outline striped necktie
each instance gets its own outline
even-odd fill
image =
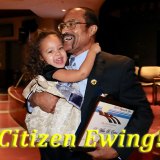
[[[71,57],[69,62],[69,66],[73,69],[75,69],[76,64],[75,61],[75,57]]]

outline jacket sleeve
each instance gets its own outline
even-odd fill
[[[140,83],[139,82],[137,77],[134,72],[134,65],[133,61],[129,59],[129,60],[124,63],[121,66],[121,75],[119,85],[119,92],[118,97],[119,101],[129,106],[129,108],[134,110],[134,113],[128,124],[125,129],[126,130],[125,139],[123,143],[124,145],[124,147],[118,147],[118,138],[117,140],[112,147],[116,149],[116,150],[122,158],[127,159],[129,155],[130,155],[134,148],[132,147],[127,148],[126,146],[127,138],[127,134],[137,134],[141,137],[148,132],[148,131],[153,119],[153,115],[149,102],[148,102],[144,91]],[[141,141],[141,140],[142,139],[138,140]],[[133,147],[133,142],[132,145]],[[140,142],[139,145],[141,144]]]

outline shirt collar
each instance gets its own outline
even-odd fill
[[[79,69],[81,65],[84,61],[87,55],[88,51],[88,50],[76,56],[72,55],[71,54],[70,59],[71,57],[75,57],[76,69]]]

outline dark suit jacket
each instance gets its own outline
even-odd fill
[[[126,133],[135,133],[141,136],[145,134],[148,130],[152,122],[153,116],[150,106],[147,100],[144,92],[134,72],[134,61],[129,58],[124,56],[118,55],[114,55],[104,52],[100,52],[102,53],[98,54],[96,59],[95,64],[90,75],[89,75],[86,89],[84,102],[82,108],[82,118],[81,123],[78,129],[76,134],[78,139],[81,133],[85,126],[87,121],[88,121],[89,117],[93,110],[93,105],[98,96],[102,93],[106,93],[111,95],[117,100],[125,104],[134,111],[132,118],[128,124],[126,128]],[[89,160],[92,158],[85,154],[78,152],[72,152],[68,154],[68,160]],[[113,146],[117,151],[122,158],[127,159],[133,149],[134,148],[121,148],[117,147],[117,142]],[[58,159],[60,160],[67,160],[67,155],[65,156]],[[98,82],[94,85],[90,82],[94,79]],[[55,160],[53,152],[50,158]],[[47,158],[42,160],[48,160]]]

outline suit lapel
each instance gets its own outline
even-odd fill
[[[102,75],[104,67],[104,63],[102,63],[103,59],[101,58],[100,54],[99,54],[96,59],[94,66],[90,75],[88,78],[86,90],[84,98],[84,101],[81,110],[81,123],[78,129],[76,134],[77,136],[81,136],[82,133],[85,128],[86,125],[94,109],[94,106],[97,99],[101,94],[102,93],[102,89],[100,85],[100,82]]]
[[[91,100],[96,97],[100,95],[102,93],[102,89],[100,85],[101,77],[102,79],[102,74],[104,69],[104,65],[103,60],[101,56],[102,55],[98,55],[96,59],[95,64],[90,75],[89,75],[87,83],[86,90],[84,98],[84,102],[82,107],[85,108],[87,108],[84,106],[88,106],[89,102],[89,100]]]

